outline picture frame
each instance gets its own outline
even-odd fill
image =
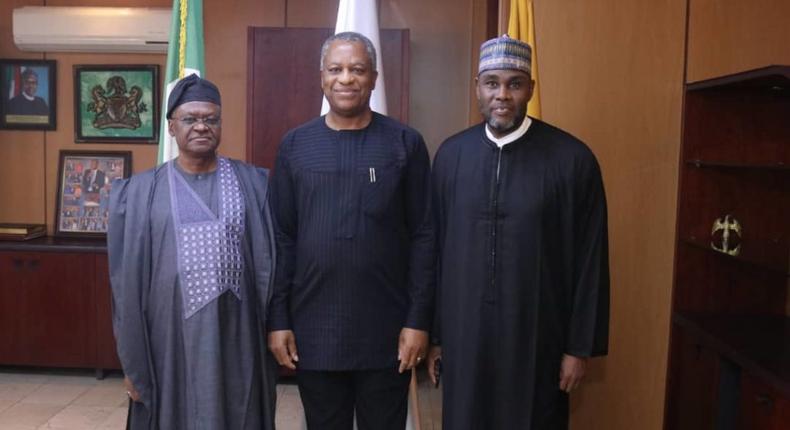
[[[31,130],[56,130],[56,87],[56,62],[52,60],[0,59],[0,129]]]
[[[129,178],[131,171],[132,155],[131,151],[85,151],[61,150],[59,157],[57,202],[56,206],[55,235],[63,237],[106,237],[109,209],[109,196],[113,180],[119,178]]]
[[[96,142],[109,143],[142,143],[157,144],[159,139],[160,125],[159,109],[160,99],[159,65],[74,65],[74,100],[75,142],[80,143]]]

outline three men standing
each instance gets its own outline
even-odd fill
[[[438,360],[443,359],[443,427],[449,429],[567,429],[569,393],[584,377],[586,358],[607,353],[609,284],[606,204],[599,166],[590,149],[573,136],[525,114],[532,91],[529,45],[503,36],[482,45],[476,92],[485,121],[446,140],[435,157],[433,177],[425,144],[419,132],[370,110],[369,101],[377,77],[375,49],[368,39],[358,33],[341,33],[328,38],[321,50],[321,82],[331,112],[290,131],[281,142],[269,196],[275,228],[273,234],[268,216],[265,174],[244,164],[217,157],[221,128],[219,94],[213,84],[193,76],[175,86],[167,114],[182,155],[176,160],[113,186],[108,241],[113,291],[115,332],[133,406],[130,411],[131,428],[258,428],[271,428],[273,421],[273,375],[262,348],[266,329],[269,348],[281,365],[294,369],[310,429],[351,430],[355,413],[360,430],[404,429],[410,370],[425,357],[430,326],[433,332],[428,368],[435,380]],[[272,235],[277,239],[277,269],[272,292],[269,284],[274,262]],[[434,287],[437,279],[437,319],[433,319]]]
[[[428,365],[432,378],[436,378],[435,360],[442,359],[443,403],[443,427],[451,430],[508,429],[566,429],[568,424],[568,394],[583,378],[587,357],[607,354],[609,284],[606,205],[600,170],[594,155],[583,143],[567,133],[525,114],[533,87],[530,66],[531,50],[528,44],[504,36],[487,41],[481,46],[479,72],[476,79],[477,97],[484,122],[445,140],[434,159],[433,191],[439,254],[437,301],[437,318]]]
[[[369,102],[377,76],[375,48],[367,38],[357,33],[339,33],[326,40],[321,50],[321,83],[330,107],[329,113],[288,132],[281,142],[273,176],[271,200],[277,230],[278,270],[269,322],[269,346],[280,364],[295,370],[309,429],[352,429],[355,410],[360,430],[405,429],[410,370],[425,356],[432,317],[434,278],[434,234],[430,212],[430,161],[424,141],[418,132],[370,109]]]

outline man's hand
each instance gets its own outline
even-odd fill
[[[561,363],[559,389],[568,393],[569,393],[579,385],[585,374],[586,370],[586,365],[587,359],[564,354]]]
[[[432,382],[434,386],[438,386],[438,376],[437,362],[441,360],[442,354],[441,347],[437,345],[431,345],[428,352],[427,365],[428,373]]]
[[[425,356],[428,343],[428,332],[404,327],[401,331],[399,338],[398,355],[398,359],[400,362],[399,373],[403,373],[405,370],[409,370],[415,367]]]
[[[131,381],[128,377],[124,377],[124,379],[123,383],[126,390],[127,394],[131,399],[131,400],[135,402],[139,402],[140,400],[140,396],[136,389],[134,387]]]
[[[279,364],[295,371],[298,358],[294,334],[292,330],[277,330],[269,333],[268,338],[268,346]]]

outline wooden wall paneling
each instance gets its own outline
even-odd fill
[[[559,2],[535,0],[536,32],[540,63],[543,118],[579,137],[590,146],[601,164],[609,207],[610,260],[612,282],[610,335],[610,354],[604,359],[590,361],[587,378],[580,389],[571,396],[571,428],[616,429],[658,429],[662,427],[669,334],[681,114],[683,87],[686,0],[624,2],[615,0],[592,2]]]
[[[408,28],[410,32],[410,58],[409,125],[417,129],[424,137],[430,153],[434,154],[443,140],[470,125],[469,112],[475,112],[473,123],[479,120],[476,105],[471,103],[473,74],[471,68],[477,66],[476,48],[485,40],[486,15],[485,10],[486,0],[435,0],[427,2],[422,0],[380,0],[380,23],[382,28]]]
[[[45,137],[49,132],[37,131],[14,131],[0,130],[0,191],[2,198],[0,205],[0,222],[36,223],[41,224],[46,223],[44,206],[45,202],[45,165],[44,161],[45,147]]]
[[[285,0],[286,7],[284,24],[280,24],[285,27],[330,28],[334,30],[336,22],[339,0]],[[380,0],[379,7],[382,7]]]
[[[0,130],[0,192],[4,196],[0,205],[0,222],[15,222],[44,223],[45,179],[43,174],[44,166],[44,146],[46,131],[22,131]],[[0,3],[0,58],[43,59],[43,54],[18,51],[13,43],[12,30],[12,9],[28,5],[43,6],[43,0],[5,0]]]
[[[787,24],[787,18],[790,14],[790,2],[783,0],[753,0],[749,1],[725,0],[689,0],[689,23],[687,81],[692,82],[717,77],[775,64],[790,64],[790,28]]]
[[[472,7],[473,24],[469,51],[470,59],[469,69],[470,75],[468,86],[470,90],[468,99],[469,109],[467,115],[468,125],[481,123],[482,119],[480,112],[476,95],[476,88],[474,80],[477,76],[479,63],[480,45],[488,39],[487,18],[488,10],[487,3],[482,0],[473,0]]]
[[[219,150],[221,155],[243,160],[246,156],[247,108],[246,101],[250,94],[247,84],[247,27],[252,26],[283,26],[288,0],[238,0],[224,1],[204,0],[204,18],[206,77],[216,84],[220,90],[223,99],[222,114],[222,141]]]

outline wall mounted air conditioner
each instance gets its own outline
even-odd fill
[[[18,48],[25,51],[50,52],[56,51],[79,52],[127,53],[166,53],[169,35],[171,12],[170,8],[86,7],[73,7],[27,6],[13,9],[13,39]]]

